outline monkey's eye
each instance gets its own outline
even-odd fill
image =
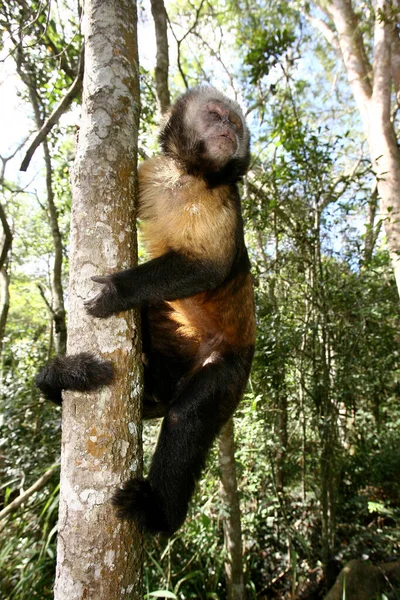
[[[221,116],[219,112],[215,110],[209,110],[209,114],[216,118],[221,119]]]

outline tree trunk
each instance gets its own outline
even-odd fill
[[[43,139],[43,148],[46,172],[46,188],[47,196],[48,218],[54,245],[54,260],[51,278],[51,302],[47,301],[43,292],[43,297],[51,316],[53,330],[50,334],[50,339],[55,341],[55,349],[57,354],[65,354],[67,341],[66,312],[65,313],[62,279],[63,247],[61,234],[59,228],[57,211],[54,199],[52,161],[47,139]],[[42,114],[44,110],[43,101],[39,98],[33,64],[26,59],[21,41],[18,51],[17,71],[28,89],[31,104],[33,110],[36,127],[40,130],[43,123]]]
[[[165,114],[169,108],[170,102],[170,97],[168,81],[169,61],[167,14],[163,0],[151,0],[151,8],[155,26],[156,39],[157,49],[155,74],[156,90],[159,107],[161,114]]]
[[[321,7],[332,20],[336,33],[325,23],[318,21],[325,26],[320,29],[331,44],[340,50],[354,97],[362,119],[364,131],[367,140],[373,167],[376,177],[378,191],[381,202],[381,217],[384,223],[388,246],[398,289],[400,295],[400,198],[398,192],[400,188],[400,153],[396,136],[391,118],[391,94],[393,81],[397,92],[400,84],[400,49],[395,20],[396,11],[390,0],[376,0],[375,5],[375,23],[372,61],[368,61],[366,50],[358,20],[353,10],[351,0],[332,0],[326,4],[319,1],[314,2]]]
[[[286,391],[283,386],[283,390],[279,390],[277,407],[278,415],[278,437],[279,443],[276,454],[276,486],[277,494],[283,499],[284,495],[285,481],[285,468],[288,442],[287,429],[288,416],[287,412],[288,408],[287,397]]]
[[[138,600],[142,598],[141,573],[141,537],[133,523],[117,520],[109,500],[116,487],[123,481],[141,472],[140,440],[141,436],[139,401],[141,386],[141,352],[139,331],[131,313],[124,313],[105,320],[92,319],[84,311],[83,300],[98,292],[98,287],[90,278],[132,266],[136,263],[135,218],[133,201],[137,188],[136,171],[139,92],[136,28],[137,20],[135,3],[125,0],[86,0],[84,8],[85,64],[82,119],[73,177],[73,199],[71,233],[71,262],[68,352],[93,351],[112,361],[115,368],[115,383],[99,392],[88,394],[66,392],[63,405],[63,425],[57,574],[54,600],[118,600],[122,598]]]
[[[8,224],[5,212],[1,204],[0,205],[0,220],[2,228],[2,232],[0,232],[0,359],[1,361],[3,346],[3,341],[5,333],[10,301],[9,288],[8,259],[8,253],[10,252],[12,243],[12,234]]]
[[[9,226],[7,220],[5,212],[3,207],[0,202],[0,219],[2,230],[0,237],[0,270],[3,268],[7,261],[9,251],[10,251],[12,243],[12,234]]]
[[[218,447],[219,457],[220,479],[221,483],[220,488],[220,496],[224,506],[224,516],[223,520],[224,538],[226,553],[225,568],[227,591],[227,600],[243,600],[245,595],[243,575],[242,552],[242,542],[240,508],[237,486],[235,461],[234,450],[234,436],[233,421],[231,418],[223,428],[219,437]]]
[[[368,203],[368,221],[366,227],[364,242],[364,264],[366,264],[371,260],[376,242],[380,232],[381,228],[381,222],[379,221],[377,225],[375,225],[376,215],[378,207],[378,190],[376,185],[371,193],[371,197]]]
[[[1,361],[3,347],[3,343],[5,332],[10,303],[9,284],[9,277],[6,266],[0,269],[0,359]]]
[[[51,159],[47,141],[45,138],[43,145],[46,169],[46,178],[47,202],[49,214],[49,219],[54,245],[54,260],[51,278],[52,303],[51,307],[53,320],[55,349],[56,354],[65,354],[67,342],[66,311],[65,313],[62,279],[63,247],[61,233],[59,228],[57,211],[54,200],[53,184],[52,183],[53,173]]]

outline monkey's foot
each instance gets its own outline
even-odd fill
[[[112,498],[112,503],[116,508],[116,513],[119,518],[123,519],[134,520],[142,531],[146,531],[152,534],[157,534],[165,536],[170,536],[174,531],[168,524],[162,506],[161,498],[153,491],[150,484],[147,480],[139,479],[133,479],[124,483],[122,488],[116,490]]]

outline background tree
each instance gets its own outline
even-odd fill
[[[325,2],[315,2],[314,5],[320,9],[324,18],[312,15],[311,21],[341,56],[361,119],[368,146],[381,204],[381,219],[383,220],[390,254],[400,295],[400,207],[398,193],[400,181],[400,158],[396,119],[399,96],[400,76],[400,41],[398,35],[399,7],[397,1],[387,0],[379,0],[369,5],[366,11],[351,0],[337,0]]]

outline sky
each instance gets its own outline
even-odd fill
[[[0,125],[2,134],[0,138],[0,155],[4,158],[11,155],[22,141],[34,130],[34,124],[30,112],[29,105],[17,95],[23,91],[23,86],[15,72],[14,60],[10,54],[11,46],[6,42],[3,49],[0,53]],[[20,187],[28,189],[41,195],[44,190],[44,172],[41,148],[38,148],[26,174],[18,170],[25,152],[21,151],[7,164],[6,176],[9,180],[18,183]],[[154,27],[149,0],[146,0],[139,14],[138,34],[140,61],[141,65],[148,69],[154,68],[156,51]],[[315,77],[318,67],[315,63],[315,56],[312,65],[303,57],[298,65],[300,77],[310,81]],[[213,73],[216,78],[220,76],[217,85],[223,85],[226,74],[218,73],[219,65],[209,57],[207,64],[207,73]],[[68,111],[62,118],[62,124],[77,124],[79,120],[79,109],[75,104],[73,109]],[[176,42],[170,35],[170,64],[176,64]],[[230,45],[225,43],[222,48],[229,49]],[[188,50],[190,52],[190,44]]]
[[[14,58],[10,55],[11,47],[5,36],[5,46],[0,52],[0,129],[1,133],[0,140],[0,154],[3,159],[13,154],[15,150],[27,137],[34,129],[34,124],[28,104],[19,95],[25,89],[15,71]],[[42,187],[42,177],[43,165],[41,149],[38,147],[26,174],[18,170],[24,155],[24,151],[19,151],[15,157],[8,162],[6,169],[6,177],[24,188],[28,185],[38,189]],[[152,68],[155,63],[156,49],[153,23],[151,19],[150,4],[147,0],[145,6],[145,11],[140,13],[140,20],[138,28],[138,39],[141,64],[147,68]],[[73,124],[79,121],[79,110],[70,110],[62,117],[61,124]]]

